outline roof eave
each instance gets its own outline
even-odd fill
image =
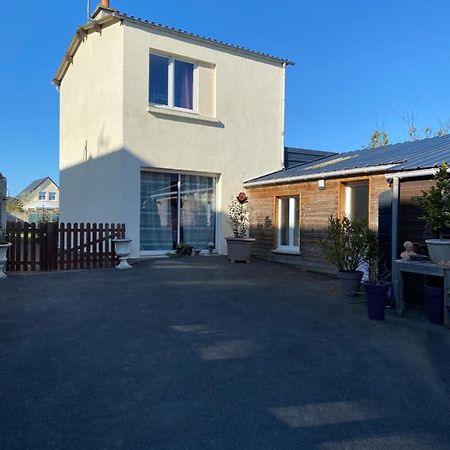
[[[73,59],[79,47],[87,36],[91,33],[100,31],[103,27],[121,21],[112,14],[96,20],[93,20],[87,24],[79,27],[75,33],[60,64],[52,81],[55,86],[59,87],[70,65],[73,61]]]
[[[325,179],[345,176],[367,174],[371,174],[379,172],[387,172],[398,164],[389,164],[387,165],[381,165],[362,168],[347,169],[335,171],[324,172],[305,175],[296,176],[267,180],[255,181],[249,180],[244,182],[244,187],[256,187],[272,185],[287,184],[296,182],[309,181],[320,179]]]
[[[210,39],[205,37],[199,36],[195,34],[151,22],[123,14],[117,11],[113,11],[111,15],[125,22],[127,21],[135,24],[181,37],[185,39],[187,38],[195,41],[209,44],[226,50],[244,54],[259,59],[286,65],[295,65],[295,62],[291,60],[262,53],[262,52],[255,51],[231,44],[223,43],[214,39]]]

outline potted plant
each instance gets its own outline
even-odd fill
[[[12,245],[9,241],[8,243],[6,236],[6,232],[3,226],[0,223],[0,278],[6,278],[6,272],[7,252],[8,248],[12,246]]]
[[[366,244],[364,240],[367,227],[367,222],[358,218],[353,219],[343,216],[342,218],[331,216],[329,219],[325,238],[322,242],[322,246],[326,260],[337,268],[338,272],[337,274],[340,284],[343,294],[358,293],[363,273],[360,269],[365,261],[366,253]]]
[[[425,241],[427,245],[429,255],[432,262],[439,264],[450,262],[450,239],[443,239],[444,231],[450,227],[450,177],[448,171],[448,165],[444,161],[435,175],[436,184],[427,190],[422,192],[421,195],[413,198],[414,203],[422,209],[424,213],[420,218],[426,222],[429,228],[435,235],[438,239],[428,239]]]
[[[176,252],[177,256],[181,256],[185,255],[187,256],[191,256],[193,252],[193,247],[190,245],[184,242],[181,242],[176,245]]]
[[[427,277],[427,281],[424,287],[425,298],[426,306],[426,310],[428,319],[431,323],[441,325],[444,323],[444,289],[442,285],[442,279],[436,279],[433,277]]]
[[[391,285],[380,273],[380,264],[383,254],[378,238],[378,234],[367,227],[364,233],[364,240],[366,247],[365,260],[368,270],[368,280],[363,282],[364,291],[365,291],[368,315],[370,320],[384,320],[387,295]]]
[[[248,196],[245,193],[241,192],[232,202],[229,207],[229,223],[233,232],[234,236],[225,238],[227,243],[228,255],[228,259],[232,262],[250,262],[252,250],[252,246],[256,239],[247,237],[249,225]]]

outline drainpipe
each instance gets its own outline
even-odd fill
[[[282,63],[282,90],[281,95],[282,93],[281,104],[281,125],[282,129],[281,136],[281,157],[282,169],[284,169],[286,161],[285,160],[285,153],[284,149],[285,145],[285,106],[286,100],[285,95],[286,89],[285,85],[286,81],[286,63]]]
[[[391,267],[394,268],[394,261],[398,258],[397,254],[398,242],[398,217],[399,207],[400,185],[400,181],[399,177],[392,177],[392,206],[391,239]],[[392,278],[393,286],[396,286],[396,275],[395,271],[392,271]],[[395,299],[397,296],[395,290],[393,293]]]

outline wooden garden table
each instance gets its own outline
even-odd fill
[[[395,260],[393,266],[393,291],[396,302],[396,315],[403,316],[405,308],[404,301],[404,285],[403,274],[404,272],[413,273],[420,275],[442,277],[444,284],[444,323],[447,328],[449,326],[449,322],[447,306],[450,306],[450,267],[441,266],[427,261],[411,261]]]

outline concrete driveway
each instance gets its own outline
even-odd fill
[[[15,276],[0,284],[0,449],[100,449],[105,448],[154,449],[450,449],[450,330],[428,324],[417,312],[401,319],[390,313],[385,321],[377,324],[366,319],[364,303],[351,303],[337,294],[337,283],[333,279],[258,260],[251,264],[231,264],[221,257],[190,257],[179,259],[159,259],[139,264],[130,271],[107,270]]]

